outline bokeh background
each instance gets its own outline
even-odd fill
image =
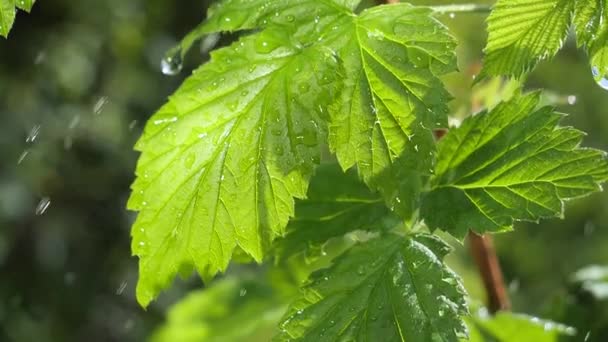
[[[162,75],[159,65],[164,53],[203,18],[210,1],[124,0],[40,0],[29,15],[20,11],[9,40],[0,38],[0,341],[145,341],[163,321],[168,308],[190,290],[204,286],[197,278],[178,282],[145,311],[135,302],[134,291],[137,278],[137,260],[130,256],[129,229],[135,215],[125,209],[137,156],[132,147],[147,120],[192,69],[209,58],[207,53],[195,48],[187,57],[183,71],[177,76]],[[608,195],[607,191],[567,205],[565,220],[547,220],[538,224],[518,223],[515,232],[494,237],[515,311],[561,321],[589,334],[589,341],[608,341],[608,273],[599,267],[608,265]],[[608,92],[594,83],[586,56],[570,37],[556,59],[541,64],[527,79],[525,89],[546,88],[545,100],[570,115],[563,121],[588,133],[584,145],[608,150]],[[455,99],[452,103],[453,117],[461,118],[508,93],[514,84],[495,80],[472,87],[473,77],[479,71],[485,38],[484,13],[443,15],[439,18],[453,30],[460,43],[458,48],[460,72],[445,78]],[[473,299],[482,304],[485,296],[465,246],[455,243],[456,249],[449,262],[461,274]],[[591,265],[600,266],[589,271],[574,279],[574,272]],[[459,1],[412,1],[431,6]],[[228,44],[235,36],[225,35],[218,44]],[[585,277],[596,277],[594,292]]]

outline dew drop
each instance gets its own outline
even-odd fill
[[[192,153],[188,155],[184,161],[184,164],[187,169],[193,168],[192,167],[194,163],[196,158],[194,153]]]
[[[296,18],[292,15],[288,15],[286,18],[287,21],[289,22],[293,22],[295,19]]]
[[[161,64],[161,71],[164,75],[173,76],[178,74],[182,70],[183,64],[181,54],[181,50],[179,47],[173,49],[169,51],[166,57],[162,59]]]
[[[51,201],[49,197],[43,197],[38,204],[35,211],[35,214],[39,216],[44,214],[46,212],[49,207],[51,203]]]

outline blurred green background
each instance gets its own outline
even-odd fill
[[[195,48],[188,56],[182,73],[171,78],[160,73],[161,56],[202,19],[210,1],[123,0],[40,0],[29,15],[20,11],[9,39],[0,40],[0,341],[143,341],[162,323],[168,307],[202,284],[198,279],[179,281],[145,312],[137,304],[133,295],[137,277],[137,260],[130,256],[129,227],[135,216],[124,208],[138,155],[131,149],[146,121],[191,70],[209,57]],[[534,314],[575,326],[593,341],[608,341],[607,283],[603,283],[604,297],[585,286],[586,281],[573,281],[572,273],[589,265],[608,265],[608,192],[569,204],[564,220],[547,220],[538,224],[518,223],[515,232],[494,237],[515,311]],[[571,114],[563,121],[588,133],[585,145],[608,150],[608,92],[595,84],[586,57],[570,37],[556,59],[541,64],[526,82],[526,89],[546,88],[546,100],[557,105],[560,111]],[[460,72],[445,78],[455,99],[452,104],[454,117],[462,117],[496,99],[504,87],[498,79],[472,88],[473,76],[479,71],[485,38],[485,13],[458,13],[439,17],[457,35]],[[473,299],[483,303],[485,295],[465,247],[457,245],[450,263],[462,276]],[[439,5],[457,1],[413,1],[414,4]],[[220,44],[229,43],[235,36],[223,36]]]

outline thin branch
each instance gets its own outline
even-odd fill
[[[510,302],[505,285],[501,269],[493,243],[490,235],[479,235],[473,232],[469,232],[470,251],[478,267],[487,294],[488,306],[488,310],[493,314],[498,311],[510,309]]]

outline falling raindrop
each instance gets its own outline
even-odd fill
[[[451,12],[453,13],[449,13],[449,17],[452,19],[454,19],[456,15],[454,14],[456,13]]]
[[[128,127],[129,131],[133,131],[136,126],[138,121],[137,120],[133,120],[129,125]]]
[[[608,80],[605,76],[605,75],[600,74],[600,73],[597,67],[593,66],[592,69],[592,74],[598,85],[602,88],[606,90],[608,90]]]
[[[38,204],[35,211],[35,214],[39,216],[44,214],[50,206],[51,202],[50,198],[46,197],[43,197]]]
[[[168,52],[166,56],[162,59],[161,64],[161,71],[164,75],[173,76],[178,74],[182,70],[183,64],[181,53],[181,47],[176,47]]]
[[[574,95],[570,95],[567,97],[567,101],[569,105],[573,105],[576,104],[577,100],[577,97]]]
[[[108,97],[106,96],[101,96],[96,102],[94,105],[93,110],[94,114],[96,115],[100,114],[103,110],[108,101]]]
[[[27,137],[26,138],[26,142],[29,143],[33,143],[37,138],[40,132],[41,126],[39,125],[35,125],[30,131]]]
[[[239,292],[239,296],[242,297],[244,297],[247,293],[247,289],[243,288],[241,288]]]
[[[117,289],[115,293],[120,296],[121,295],[122,295],[127,286],[127,281],[123,281]]]
[[[26,151],[23,152],[18,159],[17,163],[18,165],[22,163],[29,153],[30,152],[26,150]]]

